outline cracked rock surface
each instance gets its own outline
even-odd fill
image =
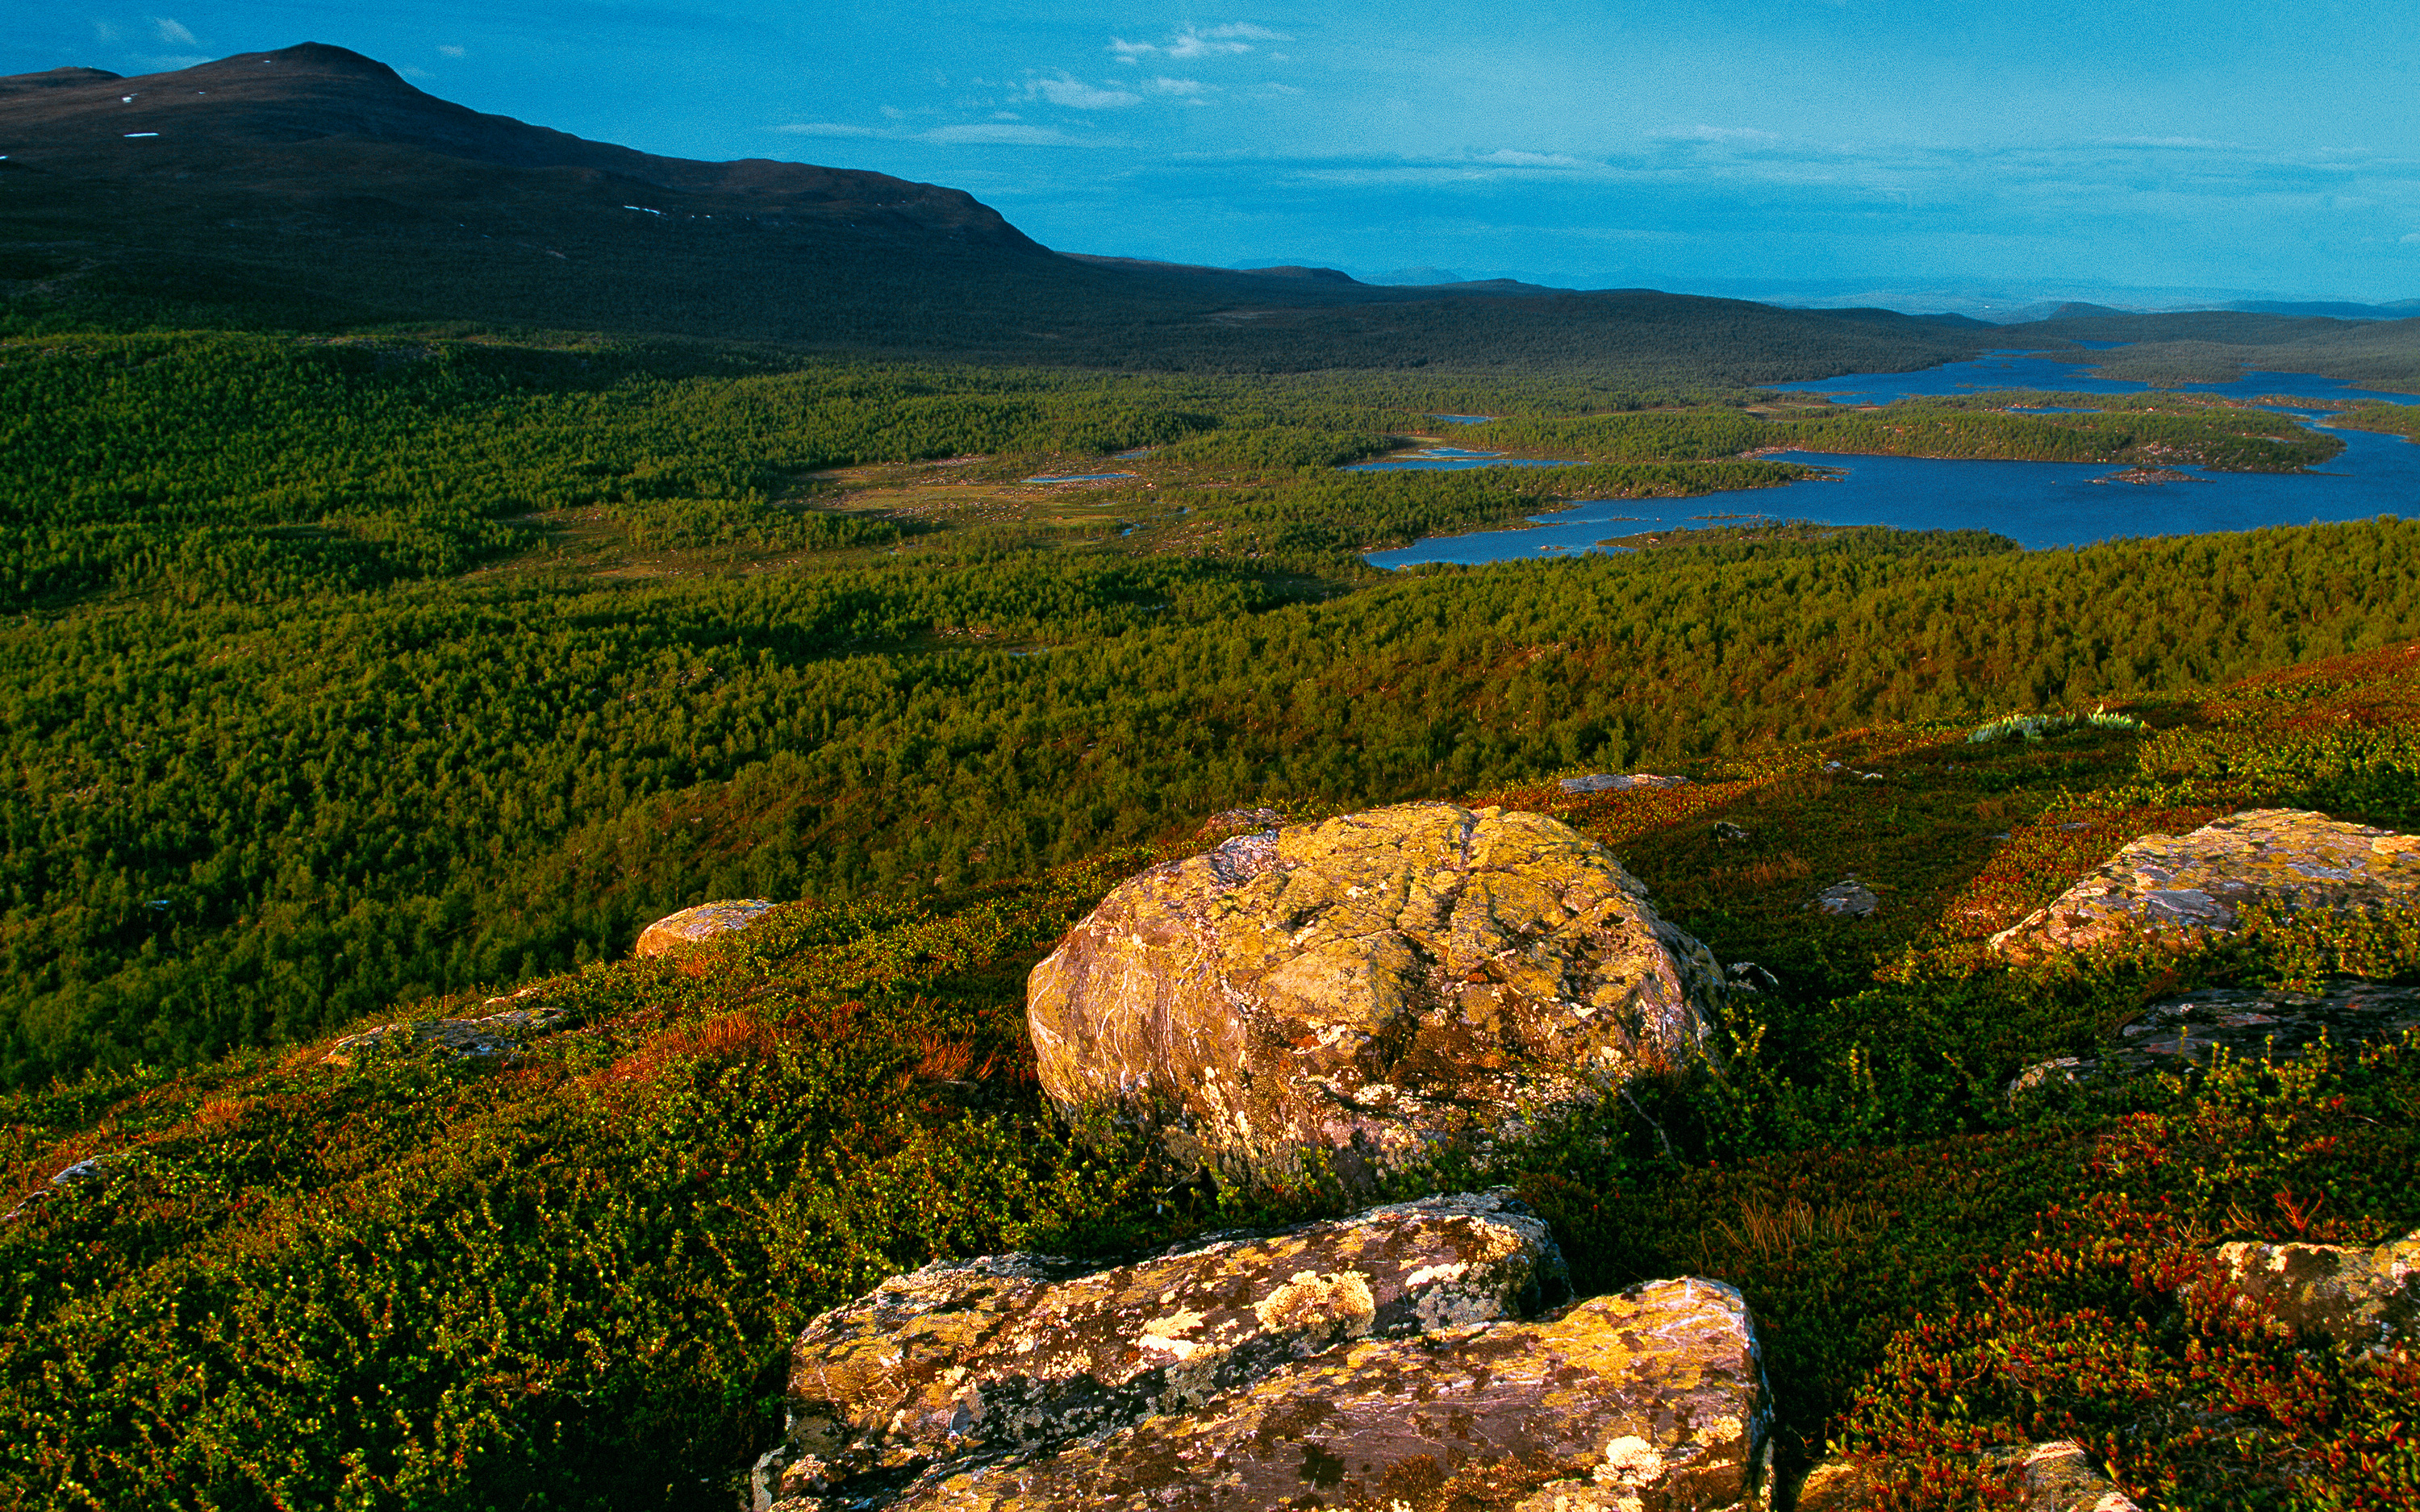
[[[2372,909],[2420,893],[2420,837],[2339,822],[2307,810],[2254,810],[2227,816],[2182,836],[2151,835],[2128,844],[2106,865],[2015,925],[1991,937],[1993,948],[2012,959],[2028,960],[2138,935],[2183,939],[2232,933],[2248,906],[2258,904],[2297,911],[2353,912]]]
[[[1688,1278],[1651,1283],[1522,1319],[1564,1288],[1561,1260],[1544,1225],[1502,1193],[1422,1199],[1268,1236],[1222,1240],[1108,1271],[1025,1254],[925,1268],[813,1322],[794,1351],[786,1441],[758,1467],[758,1506],[791,1512],[905,1508],[1034,1512],[1098,1508],[1385,1507],[1451,1484],[1464,1504],[1526,1512],[1764,1507],[1770,1409],[1754,1329],[1741,1295],[1722,1283]]]
[[[1449,1332],[1527,1316],[1569,1295],[1564,1261],[1545,1225],[1506,1193],[1427,1197],[1270,1235],[1207,1239],[1137,1264],[1109,1267],[1018,1253],[930,1267],[887,1281],[866,1297],[815,1319],[792,1351],[787,1433],[765,1474],[806,1506],[916,1504],[944,1480],[976,1467],[1027,1462],[1159,1415],[1187,1413],[1295,1360],[1356,1341]]]
[[[1481,1142],[1515,1127],[1525,1109],[1592,1101],[1637,1074],[1676,1069],[1701,1054],[1724,990],[1720,969],[1703,946],[1656,915],[1643,887],[1600,844],[1544,815],[1423,802],[1244,835],[1124,882],[1030,976],[1027,1017],[1045,1091],[1064,1109],[1110,1107],[1156,1124],[1173,1150],[1247,1180],[1295,1175],[1311,1150],[1352,1188],[1366,1190],[1384,1171],[1454,1141]]]

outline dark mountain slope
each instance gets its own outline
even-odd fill
[[[315,329],[433,318],[752,340],[819,349],[873,350],[1121,367],[1281,370],[1334,366],[1586,366],[1644,380],[1731,384],[1923,365],[1967,353],[1978,338],[1899,316],[1859,318],[1635,291],[1556,295],[1516,286],[1377,287],[1296,270],[1290,276],[1057,255],[963,193],[862,172],[759,160],[709,163],[654,156],[468,110],[417,90],[383,65],[338,48],[309,44],[135,79],[72,68],[0,80],[0,293],[13,310],[100,319]]]

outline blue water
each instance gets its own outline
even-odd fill
[[[2139,381],[2099,378],[2089,375],[2086,364],[2048,356],[2002,351],[1966,362],[1916,372],[1848,376],[1762,386],[1776,392],[1827,394],[1841,404],[1883,404],[1910,395],[1949,395],[2018,389],[2072,393],[2130,393],[2146,392],[2150,386]],[[2284,393],[2319,399],[2420,403],[2420,396],[2362,389],[2338,379],[2266,370],[2251,371],[2231,382],[2174,385],[2175,392],[2217,393],[2242,399]],[[2092,344],[2098,348],[2118,344]]]
[[[1596,501],[1537,517],[1533,528],[1439,537],[1367,556],[1373,565],[1389,568],[1428,562],[1476,563],[1591,549],[1601,539],[1731,522],[1694,517],[1727,514],[1909,529],[1984,529],[2012,537],[2029,548],[2080,546],[2109,538],[2211,532],[2420,513],[2420,446],[2374,431],[2335,430],[2346,450],[2314,471],[2284,474],[2221,472],[2178,468],[2193,481],[2155,485],[2101,482],[2123,470],[2112,464],[1984,461],[1792,453],[1783,458],[1839,471],[1843,476],[1769,489],[1730,491],[1685,500]],[[1814,392],[1871,394],[1877,403],[1907,393],[1953,393],[2001,357],[1921,373],[1854,376],[1790,387]],[[2240,397],[2284,394],[2420,403],[2420,396],[2360,391],[2313,375],[2262,372],[2228,384],[2193,387]],[[2115,393],[2140,392],[2145,385],[2083,378],[2076,365],[2024,359],[2022,377],[1994,376],[1980,386]]]
[[[1457,470],[1484,467],[1555,467],[1578,465],[1570,459],[1506,458],[1501,453],[1473,451],[1447,446],[1435,446],[1373,461],[1349,465],[1342,471],[1430,471]]]
[[[1482,424],[1499,417],[1481,415],[1461,415],[1430,413],[1423,417],[1457,424]]]

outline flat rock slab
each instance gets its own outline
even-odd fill
[[[2398,1240],[2367,1248],[2300,1242],[2237,1242],[2220,1246],[2216,1253],[2244,1306],[2267,1310],[2303,1334],[2319,1335],[2351,1354],[2381,1354],[2410,1346],[2420,1335],[2420,1229]]]
[[[644,958],[663,955],[676,949],[744,928],[777,905],[761,898],[715,902],[696,905],[657,920],[641,933],[634,947],[634,955]]]
[[[1674,1512],[1764,1507],[1770,1413],[1754,1331],[1740,1294],[1721,1283],[1688,1278],[1655,1282],[1574,1304],[1539,1322],[1496,1322],[1406,1338],[1365,1339],[1280,1365],[1250,1383],[1179,1414],[1156,1416],[1107,1436],[1077,1442],[1047,1459],[968,1470],[889,1504],[947,1512],[1261,1512],[1272,1508],[1387,1508],[1425,1491],[1484,1477],[1505,1507]],[[791,1504],[799,1511],[838,1512],[829,1501]]]
[[[2009,1087],[2012,1096],[2056,1080],[2080,1081],[2164,1070],[2204,1070],[2222,1053],[2236,1058],[2291,1058],[2323,1041],[2339,1049],[2392,1039],[2420,1026],[2420,988],[2364,980],[2346,980],[2305,995],[2280,989],[2209,988],[2164,999],[2148,1006],[2103,1048],[2089,1056],[2063,1057],[2026,1068]]]
[[[498,1057],[511,1053],[529,1038],[565,1022],[566,1011],[553,1007],[506,1011],[483,1016],[388,1024],[337,1040],[323,1059],[330,1064],[349,1066],[363,1056],[378,1049],[439,1049],[458,1057]]]
[[[867,1297],[816,1318],[793,1348],[785,1443],[762,1469],[789,1495],[826,1499],[832,1505],[889,1505],[982,1464],[1026,1460],[1160,1414],[1183,1413],[1291,1362],[1350,1341],[1450,1331],[1528,1316],[1569,1294],[1564,1262],[1545,1225],[1503,1192],[1425,1198],[1271,1235],[1209,1240],[1140,1263],[1109,1268],[1024,1253],[934,1266],[886,1282]]]
[[[1561,779],[1559,783],[1563,792],[1576,794],[1661,788],[1686,785],[1690,779],[1684,777],[1641,773],[1637,774],[1595,774]]]
[[[1543,815],[1424,802],[1246,835],[1122,883],[1030,976],[1027,1016],[1044,1089],[1064,1110],[1109,1108],[1156,1126],[1175,1152],[1247,1180],[1297,1176],[1307,1163],[1324,1164],[1354,1190],[1452,1141],[1484,1144],[1535,1108],[1593,1101],[1636,1075],[1676,1070],[1702,1053],[1725,987],[1706,948],[1655,915],[1645,889],[1600,844]]]
[[[2257,810],[2227,816],[2180,837],[2150,835],[2126,845],[2112,861],[1991,940],[1993,948],[2011,959],[2029,960],[2131,938],[2190,939],[2233,933],[2246,909],[2257,905],[2300,912],[2364,913],[2420,892],[2420,837],[2339,822],[2307,810]]]

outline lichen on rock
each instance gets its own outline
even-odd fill
[[[659,918],[642,932],[635,944],[634,954],[642,958],[662,956],[679,948],[747,927],[777,905],[763,899],[741,899],[703,903]]]
[[[2258,906],[2301,912],[2361,913],[2412,898],[2420,890],[2420,837],[2335,821],[2305,810],[2254,810],[2227,816],[2182,836],[2150,835],[2126,845],[2110,862],[1992,940],[1993,949],[2020,961],[2140,936],[2185,941],[2234,933],[2247,909]]]
[[[2302,1334],[2316,1335],[2352,1354],[2382,1354],[2420,1337],[2420,1229],[2400,1239],[2368,1248],[2304,1242],[2236,1242],[2220,1246],[2216,1254],[2242,1306],[2266,1310]]]
[[[1063,1109],[1110,1108],[1155,1122],[1173,1149],[1247,1180],[1292,1175],[1322,1162],[1353,1189],[1454,1141],[1483,1142],[1538,1108],[1590,1102],[1637,1074],[1675,1071],[1703,1054],[1725,985],[1706,948],[1656,916],[1644,887],[1596,842],[1546,816],[1421,802],[1241,836],[1124,882],[1032,971],[1027,1017],[1045,1089]]]
[[[1563,1284],[1560,1259],[1544,1225],[1501,1192],[1424,1199],[1263,1237],[1224,1239],[1108,1271],[1032,1255],[993,1257],[904,1275],[810,1325],[794,1353],[786,1442],[759,1467],[758,1505],[789,1512],[914,1508],[922,1512],[1063,1512],[1105,1508],[1257,1511],[1272,1506],[1385,1507],[1404,1489],[1483,1478],[1504,1508],[1761,1509],[1766,1504],[1770,1409],[1755,1330],[1737,1290],[1691,1278],[1652,1282],[1522,1319]]]
[[[1562,1257],[1544,1224],[1503,1192],[1425,1198],[1271,1235],[1209,1238],[1144,1261],[1110,1268],[1024,1253],[924,1267],[814,1320],[793,1349],[785,1445],[767,1464],[789,1496],[893,1497],[974,1465],[1021,1460],[1159,1414],[1187,1412],[1289,1361],[1347,1342],[1461,1329],[1526,1316],[1569,1293]]]

